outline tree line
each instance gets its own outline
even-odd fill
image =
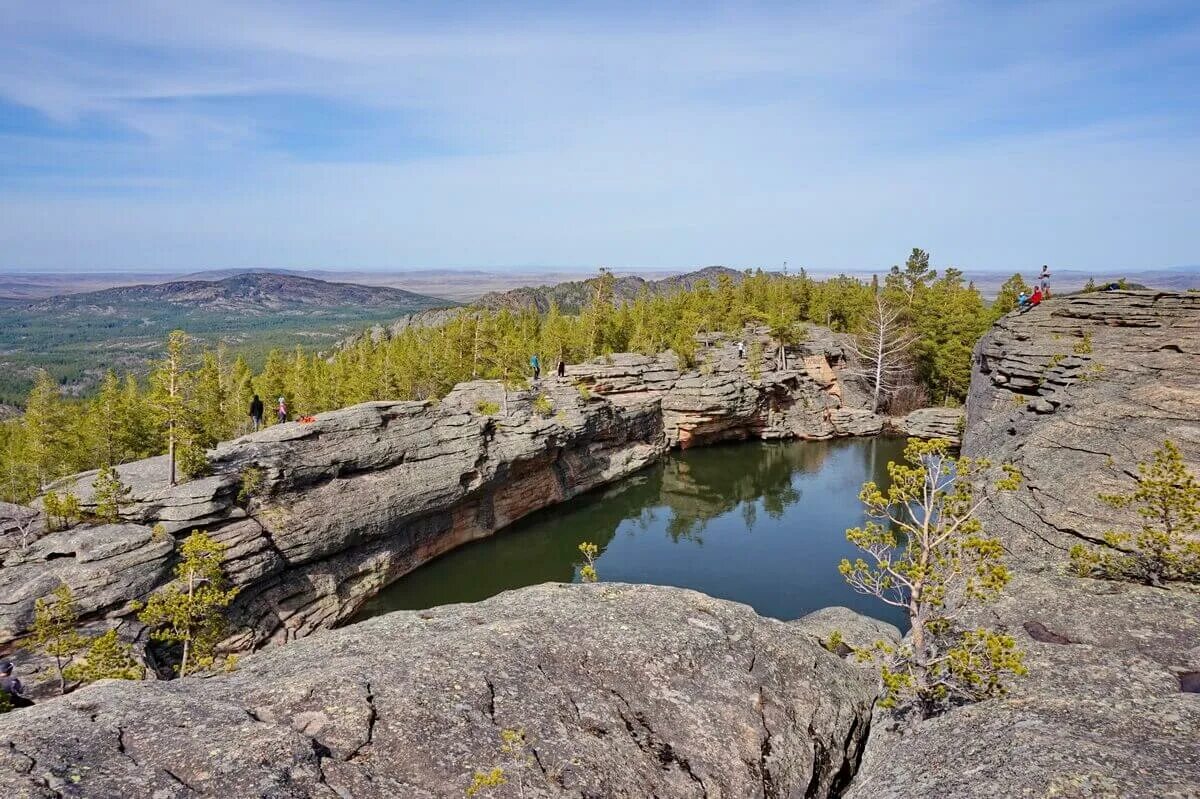
[[[632,351],[653,354],[671,349],[686,363],[695,363],[703,333],[740,333],[748,323],[765,327],[777,348],[800,342],[807,322],[870,339],[871,326],[885,313],[889,329],[903,330],[903,347],[887,353],[886,384],[873,386],[883,409],[905,394],[911,405],[961,401],[969,383],[971,349],[1003,306],[1004,295],[989,309],[977,289],[954,268],[937,277],[925,252],[915,249],[904,267],[895,266],[883,282],[841,276],[824,280],[754,271],[736,283],[727,276],[668,296],[642,295],[627,303],[614,301],[612,275],[605,272],[591,282],[593,297],[578,314],[469,308],[436,326],[411,325],[389,336],[363,336],[331,354],[314,353],[299,345],[292,351],[272,350],[259,371],[224,345],[201,349],[180,330],[169,336],[165,355],[144,378],[107,372],[95,396],[81,400],[64,398],[48,372],[39,372],[21,418],[0,424],[0,500],[26,503],[57,477],[169,452],[184,478],[203,472],[206,449],[248,431],[250,399],[257,393],[268,406],[283,396],[293,418],[373,400],[438,398],[462,381],[484,377],[518,383],[528,378],[530,356],[536,353],[548,368],[558,360],[573,363],[615,352]]]

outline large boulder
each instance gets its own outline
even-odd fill
[[[1028,677],[1014,680],[1010,697],[956,710],[901,734],[876,724],[852,797],[954,796],[959,797],[1037,796],[1200,797],[1200,693],[1200,594],[1193,585],[1161,588],[1076,577],[1067,568],[1071,546],[1099,542],[1108,529],[1136,529],[1140,522],[1133,510],[1116,510],[1098,500],[1098,493],[1130,492],[1136,463],[1147,461],[1166,438],[1177,443],[1193,473],[1200,473],[1200,295],[1147,292],[1110,292],[1054,299],[1027,313],[1003,317],[977,347],[963,451],[966,455],[1015,464],[1025,478],[1021,490],[1012,494],[990,490],[980,513],[986,529],[1002,538],[1015,577],[1000,601],[969,620],[1010,631],[1027,653]]]
[[[613,584],[537,586],[506,593],[481,603],[390,614],[248,657],[234,673],[165,683],[100,683],[50,703],[0,716],[0,789],[7,796],[44,797],[462,797],[475,772],[500,767],[510,784],[504,795],[583,797],[835,797],[850,778],[867,731],[875,681],[814,643],[801,626],[759,617],[748,607],[680,589]],[[500,751],[502,730],[523,731],[528,750],[516,756]],[[851,629],[860,617],[838,617]]]

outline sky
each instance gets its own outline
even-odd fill
[[[818,270],[887,268],[916,245],[931,251],[934,263],[976,270],[1161,268],[1200,262],[1200,2],[1077,2],[570,2],[250,2],[149,0],[133,3],[0,0],[0,270],[164,271],[256,267],[354,269],[587,267],[653,268],[806,266]]]

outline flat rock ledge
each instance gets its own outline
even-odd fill
[[[481,603],[393,613],[247,657],[232,674],[155,683],[102,682],[52,702],[0,716],[0,793],[12,797],[265,797],[269,799],[372,797],[462,797],[474,773],[500,766],[509,782],[501,795],[535,797],[836,797],[850,779],[866,736],[874,697],[874,680],[816,644],[805,625],[761,618],[748,607],[680,589],[603,583],[587,585],[549,584],[508,592]],[[847,611],[814,623],[815,629],[832,620],[851,637],[875,635],[878,627]],[[500,751],[502,730],[524,731],[528,760],[520,764]]]

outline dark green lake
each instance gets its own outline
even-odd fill
[[[596,565],[601,580],[680,586],[751,605],[761,614],[789,620],[826,606],[843,605],[906,628],[905,620],[896,609],[851,591],[837,570],[839,560],[859,553],[845,541],[844,529],[860,524],[864,518],[857,495],[864,480],[887,485],[886,463],[900,458],[904,439],[876,438],[821,442],[743,443],[701,448],[681,453],[614,484],[537,513],[490,537],[456,549],[397,581],[369,603],[361,618],[391,611],[481,600],[509,589],[550,581],[579,581],[579,543],[590,540],[601,548]]]

